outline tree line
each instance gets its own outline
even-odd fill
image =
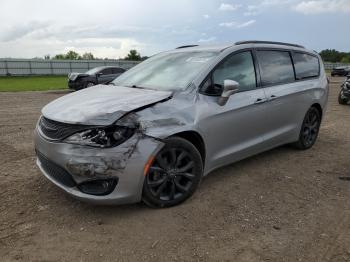
[[[64,54],[58,54],[52,57],[48,55],[47,55],[43,58],[46,60],[52,59],[59,60],[103,60],[103,59],[95,57],[92,53],[88,52],[81,54],[75,51],[71,50]],[[138,51],[133,49],[133,50],[128,51],[130,52],[121,60],[140,61],[147,59],[149,57],[144,56],[141,56],[141,55]],[[107,59],[109,58],[104,58]]]
[[[323,50],[319,53],[322,58],[324,62],[330,62],[334,63],[338,62],[343,63],[350,63],[350,52],[340,52],[334,49],[326,49],[324,50]]]

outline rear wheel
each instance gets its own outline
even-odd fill
[[[342,93],[342,91],[340,91],[338,98],[338,103],[342,105],[344,105],[348,103],[348,98],[343,98]]]
[[[298,141],[294,144],[297,148],[303,150],[311,148],[313,146],[317,139],[321,122],[321,114],[319,110],[315,107],[311,107],[307,112],[304,118]]]
[[[172,137],[165,140],[165,145],[156,156],[151,164],[144,180],[143,193],[143,201],[148,205],[154,207],[169,207],[179,204],[189,198],[197,188],[201,180],[203,171],[203,165],[200,153],[198,151],[195,146],[185,139],[177,137]]]

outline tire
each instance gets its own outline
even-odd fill
[[[200,153],[194,145],[185,139],[178,137],[170,137],[164,141],[165,145],[158,153],[151,164],[144,180],[142,201],[150,207],[169,207],[177,205],[183,202],[190,197],[191,197],[199,185],[203,174],[203,164]]]
[[[91,87],[95,85],[96,84],[92,82],[88,82],[85,87],[86,88],[87,88]]]
[[[313,146],[317,139],[321,122],[321,112],[315,107],[311,107],[307,112],[304,118],[300,132],[298,141],[294,143],[294,145],[297,149],[304,150],[311,148]]]
[[[348,99],[346,98],[342,98],[342,92],[340,92],[338,96],[338,103],[342,105],[346,105],[348,103]]]

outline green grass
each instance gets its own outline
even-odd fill
[[[0,77],[0,92],[9,92],[32,91],[41,91],[54,90],[67,89],[67,76],[39,76],[17,77],[13,76],[11,77]]]

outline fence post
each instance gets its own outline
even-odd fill
[[[32,67],[31,60],[28,61],[29,67],[29,72],[31,76],[32,74]]]
[[[51,75],[54,75],[53,66],[53,64],[51,60],[50,63]]]
[[[72,62],[70,60],[69,62],[70,74],[72,71]]]
[[[4,61],[5,67],[6,76],[8,76],[9,75],[8,64],[7,60]]]

